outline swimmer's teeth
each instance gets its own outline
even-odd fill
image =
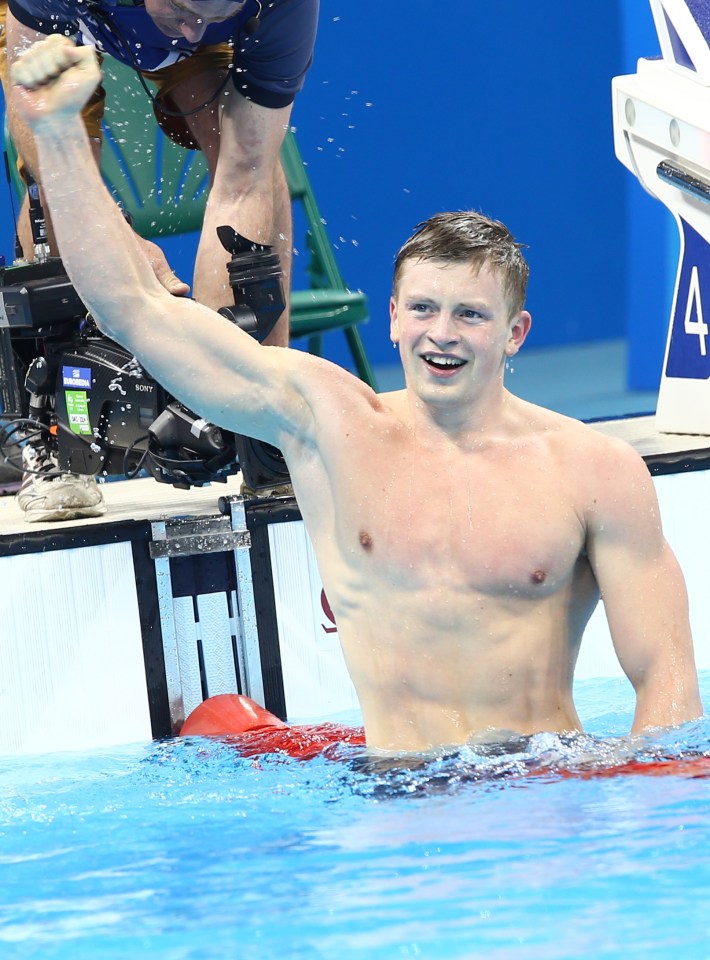
[[[424,358],[430,364],[444,368],[447,367],[463,366],[464,361],[460,359],[451,357],[445,357],[433,355],[425,355]]]

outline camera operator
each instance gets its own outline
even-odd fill
[[[6,97],[8,123],[24,169],[35,181],[40,179],[32,133],[17,112],[7,74],[13,63],[36,41],[55,33],[71,36],[78,45],[94,45],[100,53],[122,61],[158,87],[153,103],[158,123],[171,138],[185,147],[202,149],[209,165],[211,187],[195,266],[194,297],[215,310],[231,301],[226,254],[216,235],[216,227],[227,223],[256,242],[275,245],[283,266],[286,292],[289,288],[291,248],[290,199],[278,156],[294,101],[311,63],[320,0],[175,0],[0,0],[0,73]],[[18,500],[27,520],[58,520],[103,513],[102,497],[93,479],[65,474],[57,477],[57,466],[45,445],[35,442],[24,447],[28,470]],[[184,295],[190,288],[175,276],[157,245],[137,238],[159,281],[171,294]],[[104,92],[99,85],[82,113],[96,161],[100,156]],[[266,342],[272,345],[288,346],[288,314],[286,310]],[[33,256],[27,215],[20,216],[22,246],[26,257]],[[53,231],[48,223],[50,250],[57,254]],[[45,469],[52,480],[42,480]]]

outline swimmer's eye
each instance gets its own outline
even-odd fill
[[[463,321],[468,324],[475,324],[484,322],[489,318],[477,308],[460,307],[455,310],[455,318]],[[421,317],[427,317],[437,312],[439,308],[436,304],[426,301],[411,301],[406,304],[408,312]]]
[[[463,320],[469,323],[476,323],[485,321],[487,318],[478,310],[471,308],[462,308],[458,314]]]
[[[417,314],[428,314],[434,311],[434,307],[433,304],[426,302],[418,301],[416,302],[411,302],[407,304],[407,309],[411,312]]]

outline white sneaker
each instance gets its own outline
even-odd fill
[[[26,522],[37,522],[60,521],[102,516],[106,510],[102,494],[94,477],[60,472],[56,456],[42,444],[33,445],[26,443],[22,452],[22,460],[25,471],[17,498],[18,505],[25,515]]]

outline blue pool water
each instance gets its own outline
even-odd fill
[[[193,739],[82,754],[0,759],[0,958],[170,960],[280,958],[473,958],[529,960],[628,958],[706,960],[710,955],[710,779],[664,776],[566,777],[559,770],[607,762],[624,751],[632,703],[625,681],[607,680],[578,684],[579,709],[592,735],[567,744],[549,734],[535,739],[518,753],[495,757],[470,753],[408,772],[368,772],[356,767],[360,749],[344,748],[342,761],[239,758],[229,746]],[[710,722],[703,720],[642,747],[643,755],[710,752]],[[710,705],[710,672],[701,677],[705,706]],[[545,775],[526,775],[534,761],[549,767]]]

